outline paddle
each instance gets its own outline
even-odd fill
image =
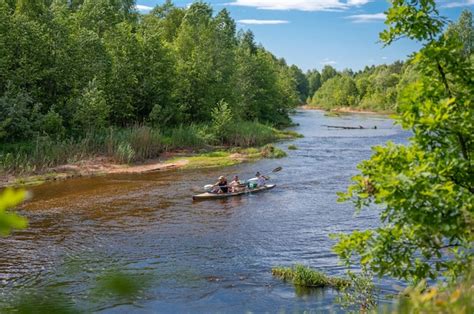
[[[284,168],[280,167],[278,167],[274,169],[269,173],[275,173],[279,172]],[[215,186],[213,185],[205,185],[204,188],[205,191],[207,191],[213,188]],[[227,186],[221,186],[224,187],[229,187]]]

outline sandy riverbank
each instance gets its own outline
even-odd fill
[[[275,155],[279,150],[272,145],[268,145],[262,148],[255,148],[237,149],[226,151],[215,151],[197,154],[190,152],[184,152],[164,153],[159,159],[147,160],[146,162],[138,164],[121,164],[108,157],[96,157],[68,164],[62,165],[45,170],[40,173],[31,175],[21,176],[8,175],[0,176],[0,187],[37,185],[45,182],[63,180],[73,178],[88,176],[115,174],[138,174],[174,170],[182,168],[204,168],[229,166],[241,163],[257,160],[263,158],[279,158],[284,155]]]
[[[328,110],[318,106],[303,105],[303,106],[299,107],[304,110],[320,110],[328,112],[338,113],[342,113],[342,114],[346,113],[348,114],[352,113],[359,114],[383,115],[388,115],[393,114],[393,112],[381,111],[373,111],[362,109],[347,107],[333,108],[335,109]]]

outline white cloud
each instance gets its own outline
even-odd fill
[[[455,8],[459,7],[470,6],[474,5],[474,0],[463,0],[459,1],[443,1],[443,4],[440,6],[443,8]]]
[[[138,4],[134,6],[136,7],[136,9],[141,12],[147,12],[152,10],[154,8],[149,6],[144,5],[140,5]]]
[[[365,23],[370,22],[383,21],[386,19],[386,15],[383,13],[376,13],[374,14],[365,14],[351,15],[346,17],[347,19],[351,19],[354,23]]]
[[[254,25],[272,25],[283,24],[287,24],[290,22],[286,20],[267,20],[249,19],[243,19],[241,20],[236,21],[241,24]]]
[[[272,10],[289,10],[312,11],[323,11],[342,10],[351,7],[360,6],[373,1],[374,0],[302,0],[234,0],[233,2],[227,3],[229,5],[255,7],[259,9]]]
[[[381,59],[386,60],[389,58],[384,56],[382,57],[381,58]]]
[[[336,65],[337,63],[337,62],[328,58],[325,58],[321,63],[321,64],[326,65]]]

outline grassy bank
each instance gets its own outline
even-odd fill
[[[281,131],[266,125],[253,122],[234,123],[225,133],[217,137],[211,127],[206,125],[194,125],[182,126],[169,130],[163,131],[145,126],[140,126],[124,129],[112,128],[98,132],[90,133],[83,137],[58,140],[48,137],[39,137],[33,142],[28,142],[5,145],[1,145],[0,152],[0,175],[20,176],[45,173],[50,169],[60,165],[70,164],[99,156],[107,158],[119,164],[129,164],[140,163],[157,158],[164,153],[183,151],[189,154],[200,153],[210,153],[217,150],[224,150],[226,154],[239,153],[239,149],[243,149],[251,147],[261,147],[269,143],[284,139],[288,139],[300,136],[296,133],[291,131]],[[268,149],[261,151],[257,154],[265,157],[274,153]],[[190,157],[196,159],[204,159],[209,156],[202,156]],[[234,147],[238,148],[234,153],[229,150]],[[254,158],[248,151],[244,153]]]
[[[286,157],[287,153],[271,144],[258,148],[253,147],[249,148],[244,148],[236,147],[223,151],[215,151],[208,153],[203,153],[190,156],[186,156],[174,158],[168,161],[174,163],[185,162],[182,168],[191,169],[221,167],[232,166],[244,162],[256,160],[263,158],[272,158],[276,159]]]

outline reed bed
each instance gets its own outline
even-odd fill
[[[32,142],[0,145],[0,174],[5,173],[19,175],[37,173],[59,165],[68,164],[98,156],[103,156],[111,158],[120,163],[128,163],[139,162],[158,157],[161,153],[183,149],[191,150],[212,149],[216,146],[248,148],[249,147],[261,146],[281,139],[290,138],[295,135],[284,131],[279,131],[269,126],[253,122],[244,121],[232,123],[226,130],[225,136],[219,137],[214,134],[211,126],[205,125],[183,125],[163,132],[158,129],[145,126],[136,126],[124,129],[110,128],[105,130],[88,133],[81,137],[58,140],[45,136],[39,136]],[[284,152],[272,146],[268,146],[264,153],[267,157],[278,158],[285,156]]]

